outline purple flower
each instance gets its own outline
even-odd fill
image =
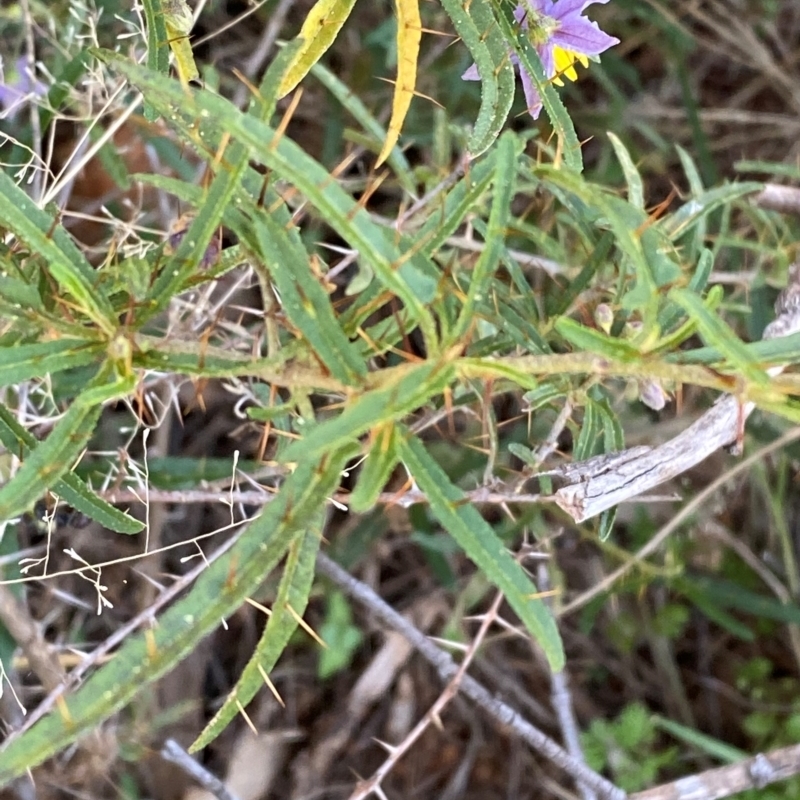
[[[605,3],[609,0],[521,0],[514,11],[515,20],[526,31],[542,62],[546,77],[562,86],[561,76],[574,81],[578,77],[574,66],[577,61],[588,67],[588,57],[595,57],[617,43],[618,39],[603,32],[596,23],[581,15],[586,7],[594,3]],[[533,78],[522,68],[516,53],[510,52],[511,63],[519,70],[529,114],[537,120],[542,107],[542,101]],[[461,77],[465,80],[480,80],[477,66],[473,64]]]
[[[26,58],[20,57],[14,64],[15,70],[9,74],[3,71],[0,81],[0,105],[5,113],[0,114],[0,118],[12,119],[24,106],[31,98],[43,96],[47,90],[46,85],[32,77],[28,69]]]

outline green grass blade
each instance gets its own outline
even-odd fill
[[[552,614],[543,601],[536,596],[536,589],[523,570],[506,549],[502,542],[474,506],[465,503],[463,492],[451,483],[447,475],[429,454],[420,440],[415,437],[404,439],[398,435],[398,454],[429,502],[432,512],[475,564],[505,595],[507,600],[544,652],[553,671],[563,670],[565,658],[559,632]]]
[[[307,605],[315,573],[315,560],[322,539],[325,515],[324,510],[320,509],[313,515],[308,528],[290,545],[272,612],[254,653],[222,706],[190,748],[190,752],[201,750],[216,738],[265,683],[263,676],[272,670],[298,626],[297,618],[302,616]]]
[[[51,488],[53,493],[79,511],[109,529],[119,533],[132,534],[137,533],[143,529],[143,524],[117,509],[99,497],[74,473],[65,473],[61,479],[55,482]],[[20,425],[8,408],[0,404],[0,440],[7,449],[17,455],[24,461],[30,452],[39,444],[33,435]]]
[[[308,522],[338,484],[346,454],[338,453],[312,463],[306,461],[288,478],[277,495],[228,553],[216,560],[197,580],[188,594],[168,609],[159,619],[159,624],[145,633],[129,638],[111,661],[92,675],[56,710],[0,749],[0,786],[46,759],[91,730],[125,705],[145,686],[156,680],[190,652],[195,645],[236,609],[283,557],[291,544],[308,526]]]

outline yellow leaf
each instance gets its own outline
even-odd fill
[[[375,166],[384,162],[397,142],[415,90],[418,58],[422,31],[418,0],[395,0],[397,11],[397,37],[398,71],[393,100],[392,113],[387,132],[387,136]]]
[[[278,93],[278,97],[283,97],[300,82],[331,45],[348,18],[356,0],[318,0],[308,15],[297,38],[302,40],[302,44],[283,77]]]
[[[175,58],[175,64],[179,79],[184,86],[188,85],[190,80],[197,80],[199,76],[189,40],[189,36],[193,22],[193,13],[185,0],[163,0],[162,6],[169,45]]]

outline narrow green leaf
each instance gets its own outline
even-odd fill
[[[463,493],[451,483],[447,475],[428,453],[421,441],[415,437],[404,438],[401,434],[398,438],[398,454],[429,502],[432,513],[478,567],[505,595],[507,600],[535,640],[542,648],[553,671],[563,670],[565,658],[559,632],[551,612],[540,598],[536,597],[536,589],[523,570],[506,549],[494,531],[473,506],[466,503]]]
[[[684,289],[674,288],[669,295],[670,299],[680,305],[697,325],[698,331],[707,344],[718,349],[736,371],[754,382],[762,385],[768,383],[769,378],[764,371],[760,369],[749,351],[735,333],[722,319],[707,308],[702,299],[692,292]]]
[[[526,402],[525,410],[530,413],[536,411],[544,406],[561,400],[568,391],[568,387],[563,380],[556,379],[552,380],[543,381],[540,385],[524,394],[522,399]]]
[[[419,230],[418,239],[424,243],[423,252],[430,256],[436,252],[464,221],[467,214],[474,210],[480,198],[488,189],[494,176],[496,155],[495,150],[490,150],[487,154],[474,164],[470,168],[464,176],[448,193],[439,211],[431,211],[428,218]]]
[[[696,197],[702,194],[704,190],[704,185],[700,173],[691,157],[684,148],[679,145],[675,145],[680,160],[690,188],[691,194]]]
[[[750,758],[750,754],[708,735],[662,716],[654,713],[651,718],[657,727],[670,734],[679,741],[689,745],[703,753],[726,763],[731,764]]]
[[[169,68],[169,46],[162,0],[142,0],[147,36],[147,65],[149,69],[167,76]],[[146,100],[144,108],[145,117],[151,122],[155,121],[160,113]]]
[[[362,466],[355,489],[348,498],[348,504],[351,510],[356,513],[365,513],[374,508],[379,494],[383,490],[395,467],[398,459],[396,448],[395,425],[391,424],[379,426],[372,431],[372,439]]]
[[[716,209],[728,207],[737,199],[762,190],[763,184],[755,182],[745,182],[725,185],[707,190],[697,197],[693,197],[685,203],[676,211],[663,220],[660,227],[666,236],[673,240],[685,234],[687,230]]]
[[[607,398],[603,397],[601,401],[594,401],[597,409],[602,417],[603,441],[603,452],[608,453],[623,450],[625,445],[624,432],[622,427]]]
[[[185,233],[176,251],[167,261],[149,293],[150,302],[146,316],[140,317],[140,323],[165,310],[187,280],[198,268],[212,239],[217,233],[223,214],[238,187],[240,179],[247,166],[248,150],[236,142],[228,147],[228,159],[219,168],[200,206],[196,216]]]
[[[26,281],[12,276],[4,275],[0,277],[0,297],[12,307],[8,312],[17,315],[23,310],[27,312],[33,309],[40,310],[44,307],[37,287]]]
[[[705,291],[713,266],[714,258],[713,254],[709,249],[705,248],[701,252],[697,264],[689,282],[688,287],[691,292],[700,295]]]
[[[366,368],[360,356],[339,325],[328,294],[323,287],[319,276],[312,273],[309,264],[309,256],[298,241],[292,241],[284,228],[277,223],[270,212],[260,209],[253,225],[253,238],[262,262],[278,290],[282,307],[288,319],[301,333],[333,375],[345,384],[358,385],[366,373]]]
[[[0,223],[6,226],[46,262],[47,268],[61,288],[76,300],[81,311],[107,333],[112,333],[116,326],[114,313],[109,302],[95,287],[96,277],[95,271],[85,259],[66,231],[18,187],[5,171],[0,170]]]
[[[590,208],[614,234],[614,245],[627,256],[636,275],[635,291],[629,291],[624,298],[626,303],[633,306],[641,313],[646,326],[654,324],[658,302],[658,283],[655,273],[656,265],[651,263],[642,243],[642,231],[647,232],[649,223],[646,212],[611,194],[606,190],[588,183],[575,173],[565,170],[560,170],[544,165],[537,169],[543,176],[545,184],[565,190],[589,208],[575,209],[577,218],[589,216]],[[651,255],[663,258],[663,252],[655,246]]]
[[[453,365],[447,361],[439,363],[428,361],[395,369],[391,375],[383,374],[385,380],[379,388],[368,391],[346,406],[339,416],[318,425],[305,437],[292,443],[283,454],[283,461],[289,462],[303,458],[313,458],[356,439],[378,424],[398,420],[425,404],[430,398],[438,395],[453,381],[455,373]]]
[[[92,386],[77,397],[46,439],[32,450],[12,479],[0,488],[0,521],[9,520],[23,513],[71,468],[93,433],[105,400],[131,393],[136,380],[132,377],[106,385]]]
[[[584,408],[583,420],[578,437],[573,449],[573,456],[576,461],[586,460],[597,453],[597,445],[601,441],[603,417],[592,398],[587,398]]]
[[[290,545],[272,612],[254,652],[236,683],[220,708],[191,746],[189,752],[199,751],[211,743],[251,700],[259,689],[265,685],[264,676],[272,670],[298,626],[298,620],[305,612],[315,573],[315,560],[322,539],[325,516],[324,508],[313,513],[307,528]]]
[[[721,608],[733,609],[763,619],[768,619],[777,622],[796,625],[800,623],[800,605],[795,602],[783,602],[775,598],[749,590],[736,583],[706,575],[693,577],[692,582],[696,589],[704,592],[708,596],[714,598],[714,602]]]
[[[386,130],[377,120],[358,96],[335,75],[322,64],[318,62],[312,67],[311,72],[335,98],[354,118],[374,141],[374,149],[376,153],[380,147],[380,143],[386,139]],[[416,180],[412,173],[411,167],[400,147],[394,146],[386,161],[394,172],[403,189],[411,196],[416,195]]]
[[[514,96],[514,75],[507,46],[498,28],[494,12],[487,0],[442,0],[442,5],[451,19],[456,30],[474,59],[481,80],[481,104],[468,145],[468,151],[474,158],[487,150],[497,138],[509,114]]]
[[[216,560],[197,580],[188,594],[169,608],[159,619],[159,624],[142,634],[129,637],[111,662],[99,668],[60,706],[22,735],[13,738],[0,748],[0,786],[38,764],[91,730],[125,705],[145,686],[153,682],[191,652],[194,646],[232,613],[278,563],[297,536],[308,528],[308,523],[337,485],[347,453],[336,453],[311,463],[303,462],[287,480],[278,494],[227,553]]]
[[[676,587],[692,601],[704,615],[724,630],[744,641],[751,642],[755,641],[755,635],[751,628],[732,615],[723,610],[722,605],[708,588],[702,585],[697,585],[693,577],[676,580]]]
[[[566,313],[570,308],[572,304],[589,285],[598,273],[608,262],[608,257],[614,242],[614,236],[610,231],[606,231],[602,235],[587,258],[584,266],[578,275],[569,281],[563,292],[559,292],[556,297],[552,298],[552,316],[559,316]]]
[[[451,334],[451,342],[456,343],[474,322],[475,307],[490,293],[490,285],[502,255],[515,185],[517,159],[521,152],[520,142],[512,131],[507,131],[500,138],[496,149],[492,204],[483,248],[472,272],[467,296],[454,329]]]
[[[17,345],[0,348],[0,385],[12,385],[33,378],[42,378],[60,371],[91,363],[104,353],[104,347],[88,340],[59,339],[51,341]]]
[[[143,529],[144,525],[100,498],[74,473],[69,472],[53,484],[51,491],[80,512],[109,529],[119,533],[132,534],[137,533]],[[33,435],[20,425],[8,408],[0,403],[0,440],[7,449],[25,461],[30,451],[36,448],[39,444]]]
[[[615,134],[609,131],[607,135],[611,142],[618,160],[620,162],[626,182],[628,191],[628,201],[633,205],[641,209],[645,208],[643,183],[641,177],[627,149],[620,138]]]
[[[601,331],[586,327],[567,317],[560,317],[556,322],[554,327],[559,334],[578,350],[589,352],[616,360],[636,360],[639,356],[638,351],[630,344],[620,339],[609,336]]]

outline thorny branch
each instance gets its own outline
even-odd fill
[[[462,659],[457,672],[425,715],[405,737],[402,742],[395,746],[388,746],[389,756],[370,778],[359,782],[348,800],[362,800],[373,793],[378,794],[381,783],[399,760],[421,736],[429,726],[437,720],[446,706],[456,695],[467,669],[490,627],[497,616],[504,595],[498,593],[489,610],[485,615],[479,630]]]
[[[469,675],[461,677],[461,691],[500,724],[507,726],[533,749],[562,768],[579,783],[594,790],[601,800],[719,800],[748,789],[760,789],[772,783],[800,774],[800,745],[795,745],[760,754],[736,763],[713,769],[637,793],[629,795],[587,767],[582,760],[571,755],[503,702],[492,696],[486,688]],[[370,587],[352,576],[322,553],[317,556],[317,569],[385,624],[401,633],[429,663],[434,666],[443,681],[452,681],[459,670],[452,658],[378,596]]]
[[[517,493],[511,488],[485,486],[465,493],[465,499],[476,504],[533,503],[554,502],[578,522],[586,521],[615,506],[639,496],[687,471],[721,448],[737,442],[741,437],[745,421],[755,406],[751,403],[741,401],[731,394],[723,397],[694,423],[672,439],[656,447],[639,446],[559,467],[539,474],[561,476],[567,483],[550,496]],[[764,331],[764,340],[800,332],[800,261],[789,269],[788,283],[776,302],[776,318]],[[178,492],[161,492],[151,489],[150,500],[178,503],[189,503],[214,500],[260,506],[269,501],[271,495],[257,490],[228,492],[201,490]],[[386,492],[377,497],[378,503],[408,506],[428,500],[422,492],[412,490],[401,494]],[[102,494],[109,502],[122,503],[140,500],[135,491],[122,489]],[[347,505],[347,493],[337,493],[332,500]],[[785,367],[775,366],[766,371],[773,377],[781,373]]]
[[[556,742],[526,720],[515,710],[493,695],[481,684],[469,675],[464,675],[461,682],[461,692],[473,701],[500,724],[506,726],[535,750],[566,771],[576,780],[594,789],[599,797],[605,800],[625,800],[626,793],[615,786],[572,756]],[[443,681],[448,682],[458,673],[458,667],[450,655],[439,648],[407,620],[379,597],[370,587],[353,577],[324,554],[319,554],[317,558],[317,569],[357,602],[370,610],[380,621],[401,633],[436,670]]]

